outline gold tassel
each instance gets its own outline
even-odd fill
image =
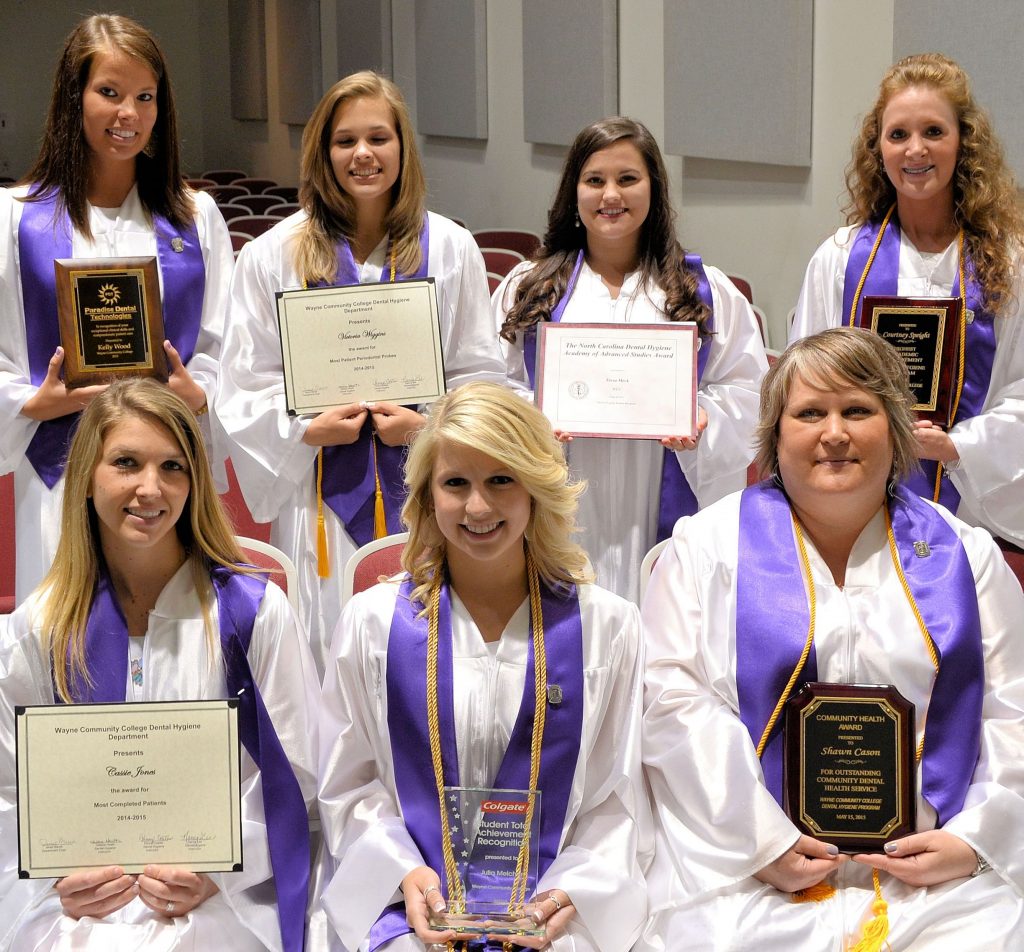
[[[876,897],[872,904],[872,910],[874,917],[865,925],[861,939],[851,948],[849,952],[879,952],[887,944],[886,940],[889,932],[889,922],[887,914],[888,906],[886,901],[882,898],[878,870],[874,869],[872,874]]]
[[[317,545],[318,577],[323,578],[330,578],[330,562],[324,514],[324,508],[322,488],[323,468],[323,449],[319,448],[317,459],[317,479],[316,483],[317,501]]]
[[[379,539],[388,535],[384,502],[377,461],[377,437],[371,436],[373,452],[375,487],[374,518],[374,538]]]
[[[823,902],[833,897],[837,890],[825,880],[804,889],[794,892],[791,897],[793,903]]]

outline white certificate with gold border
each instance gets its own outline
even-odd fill
[[[433,277],[420,280],[277,292],[287,411],[293,414],[315,414],[332,407],[364,401],[387,401],[405,404],[430,403],[446,393],[438,309]]]
[[[696,428],[697,352],[699,344],[697,324],[688,322],[656,324],[595,324],[542,322],[539,326],[537,352],[536,403],[552,422],[552,427],[577,437],[644,439],[693,436]]]
[[[181,866],[199,873],[242,869],[238,701],[231,700],[20,706],[15,708],[20,878],[55,878],[86,867],[117,865],[134,875],[151,863]]]

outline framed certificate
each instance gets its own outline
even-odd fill
[[[151,863],[172,864],[198,872],[242,870],[240,791],[240,756],[236,700],[21,706],[15,708],[19,855],[20,878],[55,878],[86,867],[119,865],[132,875]]]
[[[315,414],[334,406],[363,401],[391,401],[404,404],[430,403],[446,392],[438,311],[433,277],[421,280],[278,292],[277,299],[287,407],[290,414]]]
[[[894,346],[904,360],[910,375],[910,386],[915,398],[914,409],[919,416],[943,427],[951,426],[955,406],[955,384],[958,368],[962,301],[958,298],[913,298],[893,296],[865,296],[863,306],[866,326]]]
[[[914,762],[914,706],[891,685],[857,685],[811,682],[786,703],[784,779],[787,813],[801,832],[837,846],[845,853],[880,852],[885,842],[914,832],[916,815],[916,776]]]
[[[537,406],[551,419],[553,427],[579,437],[646,439],[692,436],[696,429],[696,410],[698,329],[696,323],[632,324],[590,324],[545,322],[538,325],[538,363],[535,377]]]
[[[163,348],[164,330],[156,258],[56,259],[54,263],[60,335],[65,354],[63,368],[65,387],[72,388],[108,382],[119,376],[149,376],[167,382],[168,368]]]

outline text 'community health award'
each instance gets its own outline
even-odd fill
[[[915,822],[914,707],[893,686],[855,685],[811,682],[786,703],[784,781],[787,813],[801,832],[837,846],[844,852],[881,852],[885,842],[913,832]]]
[[[532,910],[527,901],[536,891],[539,863],[540,817],[540,791],[446,787],[444,792],[448,829],[459,880],[449,884],[446,912],[431,914],[435,929],[451,929],[460,934],[517,935],[544,935],[545,927],[536,923],[530,914]]]

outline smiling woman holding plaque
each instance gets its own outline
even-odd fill
[[[445,382],[449,388],[474,378],[504,382],[504,369],[487,317],[487,285],[482,256],[468,230],[425,208],[426,188],[414,131],[402,93],[392,81],[370,71],[340,79],[322,98],[304,130],[300,174],[299,211],[241,249],[233,279],[218,414],[237,447],[233,460],[243,494],[256,520],[272,522],[271,541],[287,553],[297,567],[304,616],[318,666],[322,669],[331,631],[341,610],[341,578],[346,559],[363,543],[397,530],[404,494],[400,465],[408,439],[424,422],[416,408],[359,394],[310,416],[289,415],[276,293],[433,278]],[[337,301],[340,331],[360,337],[378,332],[369,298],[354,289],[328,298],[359,299],[363,314],[347,319]],[[357,368],[363,377],[394,375],[395,364],[374,366],[371,342],[361,349],[370,357]],[[334,392],[351,381],[341,360],[330,373]]]
[[[894,348],[867,331],[839,327],[793,343],[764,378],[758,434],[758,463],[768,479],[680,523],[654,571],[643,608],[648,657],[643,755],[658,819],[656,856],[648,877],[655,914],[637,950],[797,948],[802,952],[1017,949],[1024,922],[1024,869],[1018,840],[1024,825],[1024,680],[1024,646],[1019,631],[1024,595],[991,537],[906,489],[902,480],[916,465],[908,374]],[[786,794],[784,777],[811,777],[812,795]],[[801,727],[799,743],[784,744],[786,716]],[[905,790],[913,799],[909,810],[899,802]]]
[[[494,384],[471,383],[441,398],[412,446],[407,469],[409,496],[402,513],[410,532],[401,575],[357,595],[349,602],[335,633],[322,698],[320,803],[325,837],[336,868],[320,900],[345,949],[367,952],[415,952],[455,940],[463,927],[491,935],[487,950],[524,947],[583,952],[627,952],[643,924],[646,902],[638,855],[649,848],[649,814],[638,767],[642,651],[637,608],[591,583],[587,557],[572,540],[579,485],[569,482],[562,452],[544,415],[516,395]]]
[[[26,598],[50,567],[59,530],[64,459],[78,414],[102,387],[93,384],[73,389],[65,386],[66,362],[58,325],[58,301],[72,290],[66,272],[56,285],[55,262],[71,260],[92,268],[102,259],[123,272],[125,258],[149,260],[150,278],[132,277],[129,283],[158,310],[161,295],[167,340],[149,338],[150,359],[141,356],[139,363],[167,364],[170,388],[202,415],[214,395],[232,254],[228,232],[211,196],[189,190],[181,173],[175,104],[165,58],[153,35],[137,22],[117,15],[94,15],[80,22],[68,37],[58,63],[42,146],[34,165],[15,189],[0,189],[0,472],[14,471],[17,512],[17,602]],[[95,281],[80,303],[96,318],[93,343],[114,353],[135,346],[142,326],[127,285],[113,278]],[[202,425],[209,445],[218,431],[206,421]]]
[[[923,399],[915,436],[921,468],[907,483],[909,488],[946,506],[960,518],[1024,546],[1024,375],[1024,222],[1018,190],[988,116],[975,100],[968,76],[958,64],[937,52],[910,56],[893,65],[882,79],[876,101],[864,117],[847,172],[846,225],[821,245],[809,263],[791,331],[791,340],[833,326],[876,326],[898,343],[912,330],[924,335],[904,348],[916,384],[926,394],[932,377],[949,383],[938,388],[937,400]],[[945,317],[951,349],[945,354],[935,337],[942,318],[929,310]]]
[[[69,457],[60,542],[54,564],[38,590],[7,620],[0,646],[0,950],[222,949],[302,952],[309,862],[307,810],[314,795],[317,681],[304,633],[281,589],[238,564],[243,560],[215,491],[199,427],[190,409],[167,388],[151,381],[116,382],[90,402],[75,435]],[[241,741],[240,802],[242,869],[204,874],[185,867],[190,850],[215,831],[202,829],[202,801],[196,828],[178,829],[161,822],[163,808],[197,797],[196,786],[169,774],[145,734],[160,729],[145,721],[135,729],[137,706],[125,703],[238,698],[238,733]],[[68,752],[62,781],[69,787],[52,809],[66,812],[67,833],[54,833],[50,846],[87,838],[96,825],[115,832],[94,845],[94,863],[57,879],[17,879],[19,829],[15,798],[14,707],[65,704],[62,722],[69,725],[80,702],[83,738],[112,740],[109,796],[83,802],[78,790],[94,783],[95,762]],[[144,859],[142,871],[126,874],[158,839],[180,841],[182,861]],[[98,739],[96,732],[95,703],[105,706]],[[149,803],[141,784],[161,785]]]

